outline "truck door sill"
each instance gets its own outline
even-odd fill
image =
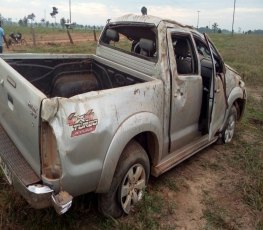
[[[171,153],[161,160],[158,165],[152,167],[151,172],[152,175],[156,177],[167,171],[176,165],[180,163],[191,156],[208,146],[215,142],[218,139],[216,138],[209,142],[208,139],[209,137],[210,136],[206,135],[201,137],[187,145],[183,147],[178,150]]]

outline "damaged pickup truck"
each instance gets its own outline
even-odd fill
[[[96,55],[68,54],[63,55],[47,54],[5,54],[0,57],[0,162],[7,179],[34,208],[43,208],[53,205],[58,213],[64,213],[71,207],[73,197],[91,192],[99,193],[99,209],[103,214],[117,217],[129,213],[134,205],[141,200],[150,175],[157,177],[194,154],[217,141],[224,143],[230,142],[233,137],[236,123],[241,117],[245,108],[246,92],[243,82],[237,72],[223,62],[222,58],[216,48],[207,36],[199,33],[191,27],[182,25],[174,21],[166,20],[151,16],[139,16],[130,14],[109,22],[104,28],[97,46]]]

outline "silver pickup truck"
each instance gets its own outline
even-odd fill
[[[225,64],[216,48],[207,36],[199,33],[191,27],[182,25],[174,21],[166,20],[151,16],[141,16],[129,14],[107,23],[100,37],[95,55],[15,54],[1,55],[0,63],[0,162],[7,179],[34,208],[43,208],[53,205],[58,213],[64,213],[71,207],[73,197],[95,191],[99,196],[99,208],[102,213],[114,217],[129,213],[131,209],[142,197],[150,175],[158,176],[199,151],[215,142],[227,143],[232,139],[236,123],[241,117],[245,108],[246,92],[243,82],[237,72]]]

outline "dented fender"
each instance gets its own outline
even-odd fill
[[[135,114],[131,116],[121,124],[114,136],[108,149],[103,165],[102,171],[98,185],[95,192],[102,193],[107,192],[110,188],[111,184],[117,164],[125,146],[137,135],[144,132],[151,132],[155,134],[157,138],[159,143],[163,141],[162,127],[161,123],[159,119],[155,114],[147,112],[143,112],[141,113]],[[159,148],[158,153],[162,152],[162,146],[163,145],[159,144]]]

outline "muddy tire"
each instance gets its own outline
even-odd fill
[[[221,134],[221,138],[220,136],[217,142],[219,144],[225,144],[231,142],[233,138],[235,130],[235,128],[237,120],[237,110],[235,106],[233,105],[230,110],[226,124]]]
[[[133,140],[125,147],[117,165],[110,189],[108,193],[102,194],[99,195],[99,211],[106,216],[110,216],[114,218],[118,218],[124,214],[129,214],[133,208],[135,204],[141,200],[144,194],[145,188],[148,182],[150,171],[150,166],[149,159],[145,151],[139,143]]]

